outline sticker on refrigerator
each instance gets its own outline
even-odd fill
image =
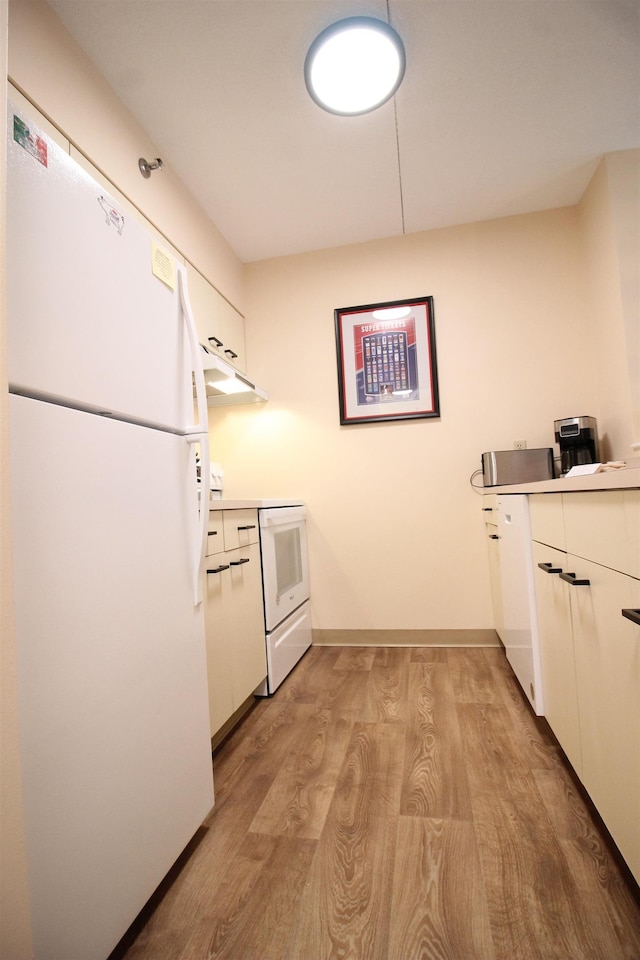
[[[125,220],[124,216],[112,204],[108,198],[103,195],[98,197],[98,201],[105,214],[107,227],[113,225],[116,229],[119,235],[121,235],[123,231]]]
[[[36,134],[32,134],[23,120],[18,116],[14,114],[13,121],[14,140],[43,165],[47,168],[48,164],[47,143],[43,138]]]
[[[173,291],[176,286],[176,280],[175,263],[172,257],[167,253],[152,240],[152,271],[154,275],[164,283]]]

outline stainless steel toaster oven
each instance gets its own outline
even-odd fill
[[[483,483],[485,487],[531,482],[554,478],[553,449],[549,447],[519,450],[491,451],[482,454],[482,461]]]

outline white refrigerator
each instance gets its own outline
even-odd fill
[[[37,960],[105,960],[214,806],[203,614],[200,594],[207,515],[199,512],[196,478],[196,444],[208,477],[204,385],[183,269],[63,151],[9,107],[7,193],[7,284],[11,475],[19,716],[31,911]],[[194,413],[193,380],[199,391]]]

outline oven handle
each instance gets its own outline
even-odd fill
[[[263,528],[284,525],[304,521],[306,517],[306,509],[303,505],[289,508],[272,508],[259,510],[260,526]]]

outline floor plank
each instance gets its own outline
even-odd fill
[[[461,737],[450,672],[445,662],[413,663],[409,666],[408,715],[402,790],[401,814],[425,817],[449,817],[457,819],[472,819],[468,782],[465,770],[465,753]]]
[[[216,806],[190,851],[110,960],[640,960],[640,911],[637,887],[628,880],[546,724],[534,715],[501,650],[478,648],[312,648],[272,698],[260,700],[214,754]]]
[[[401,816],[399,822],[394,875],[392,918],[388,957],[416,960],[493,960],[494,954],[489,917],[473,825],[455,820],[429,819]]]
[[[586,960],[597,960],[603,956],[590,934],[589,913],[573,909],[580,898],[580,892],[538,790],[534,776],[522,755],[516,756],[510,748],[508,714],[503,705],[465,705],[460,706],[463,735],[470,751],[479,760],[469,768],[473,815],[485,882],[496,960],[510,960],[515,956],[528,960],[565,960],[576,956]],[[610,948],[618,948],[611,938]],[[505,898],[505,890],[514,892]]]
[[[329,722],[326,711],[319,711],[308,719],[296,745],[292,750],[277,774],[250,826],[252,832],[312,839],[319,839],[322,832],[351,734],[351,724],[344,720]]]
[[[208,912],[200,916],[182,953],[175,955],[174,960],[238,960],[242,958],[259,957],[263,960],[281,960],[297,908],[303,892],[305,881],[316,847],[315,842],[284,837],[269,837],[249,832],[240,846],[234,859],[234,868],[227,871]],[[272,878],[278,876],[278,883],[274,884]]]
[[[364,722],[401,723],[406,721],[409,701],[407,692],[408,674],[408,666],[411,652],[409,648],[388,648],[377,648],[369,675],[365,699],[360,719]]]
[[[387,948],[391,902],[391,869],[395,848],[399,803],[400,772],[402,761],[402,735],[397,726],[381,724],[356,724],[339,778],[324,832],[319,842],[292,936],[283,960],[324,957],[334,960],[384,960],[388,955]]]

